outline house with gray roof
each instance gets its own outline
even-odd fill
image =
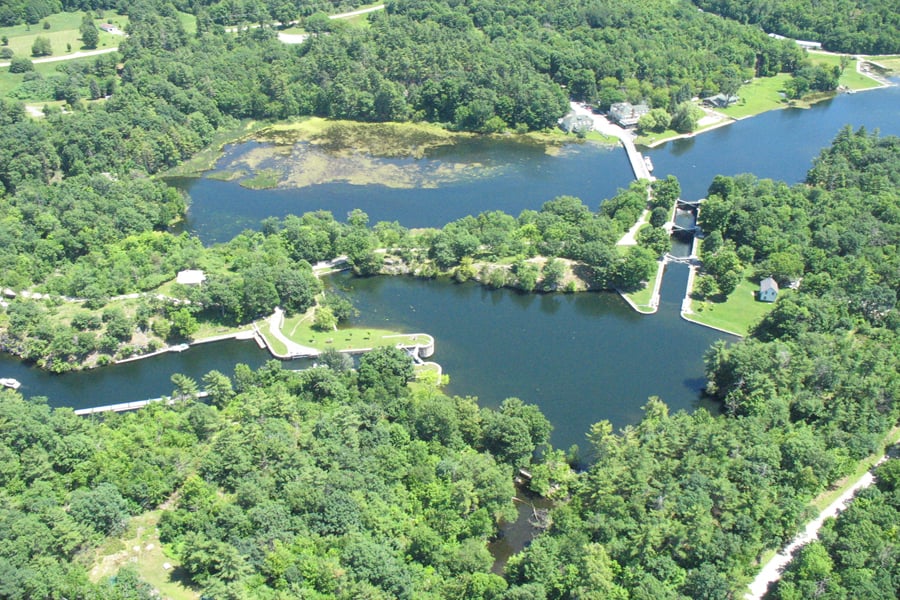
[[[779,286],[772,276],[764,279],[760,283],[760,289],[758,293],[758,300],[764,302],[775,302],[779,291]]]
[[[634,105],[628,102],[619,102],[611,105],[608,116],[622,127],[634,127],[642,116],[650,111],[649,105],[642,103]]]

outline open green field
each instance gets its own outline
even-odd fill
[[[869,77],[857,72],[857,60],[849,56],[849,61],[846,65],[839,79],[839,85],[855,90],[860,90],[878,87],[879,83]],[[819,53],[809,53],[809,59],[815,64],[831,67],[836,66],[840,66],[842,55]]]
[[[771,110],[785,107],[787,104],[780,94],[791,77],[788,73],[782,73],[773,77],[755,78],[748,84],[742,85],[737,93],[740,99],[736,104],[720,111],[730,117],[737,119],[743,118]]]
[[[341,351],[354,351],[385,346],[394,346],[398,344],[409,345],[420,343],[425,344],[431,341],[431,337],[424,334],[407,334],[397,331],[373,328],[359,328],[351,327],[343,328],[333,331],[319,331],[312,328],[312,312],[302,315],[296,315],[286,318],[281,332],[290,340],[302,345],[312,347],[320,351],[332,348]],[[268,328],[261,328],[264,334]],[[267,335],[267,340],[272,338]]]
[[[0,96],[6,97],[24,81],[25,73],[9,73],[7,68],[0,68]],[[57,73],[57,67],[64,63],[61,62],[52,62],[48,63],[34,63],[34,71],[46,78]],[[93,56],[84,58],[74,59],[70,61],[66,61],[66,64],[82,64],[94,60]],[[29,99],[22,100],[27,103]]]
[[[192,35],[196,34],[197,26],[196,17],[192,14],[181,12],[179,11],[177,14],[180,22],[182,26],[187,34]]]
[[[709,300],[701,302],[696,300],[692,301],[693,314],[685,315],[688,320],[718,328],[742,336],[746,336],[751,326],[755,324],[774,307],[774,303],[758,302],[755,295],[758,290],[758,283],[748,277],[749,273],[745,273],[745,277],[732,294],[723,302]]]
[[[14,51],[16,56],[26,56],[31,57],[31,48],[36,38],[40,36],[49,40],[53,51],[52,56],[63,56],[74,52],[86,50],[81,43],[79,30],[84,12],[62,12],[50,16],[35,25],[22,25],[0,28],[0,36],[7,36],[9,40],[8,47]],[[97,26],[103,23],[111,23],[123,31],[128,23],[128,17],[108,11],[102,19],[92,19]],[[100,30],[97,49],[117,47],[124,36],[110,34]],[[44,29],[43,24],[46,20],[50,25],[50,29]]]

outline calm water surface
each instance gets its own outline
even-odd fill
[[[657,176],[676,175],[681,183],[684,198],[692,199],[705,197],[711,180],[718,174],[729,175],[752,173],[759,177],[780,180],[793,184],[804,180],[806,173],[821,150],[830,144],[842,127],[849,124],[856,130],[861,126],[869,130],[879,129],[883,135],[900,135],[900,85],[887,88],[837,96],[806,109],[788,109],[772,111],[690,138],[672,141],[647,152],[652,158]]]
[[[505,397],[516,396],[539,405],[555,426],[552,442],[562,447],[581,443],[590,424],[605,418],[620,426],[639,420],[641,407],[650,395],[659,395],[675,409],[695,407],[703,384],[702,352],[721,334],[681,321],[678,312],[688,272],[685,266],[673,265],[664,279],[661,310],[654,316],[636,315],[614,294],[523,295],[507,290],[490,291],[474,285],[403,278],[335,279],[337,285],[351,288],[364,325],[387,325],[408,331],[427,331],[437,338],[436,358],[451,376],[450,393],[477,395],[486,405],[498,405]],[[497,168],[489,177],[459,181],[432,189],[393,189],[382,186],[319,185],[297,190],[250,191],[232,183],[203,179],[176,181],[193,196],[187,226],[207,243],[227,239],[244,228],[257,228],[262,218],[319,209],[329,209],[339,218],[357,206],[369,213],[371,221],[396,220],[407,226],[440,226],[450,220],[493,208],[516,214],[564,193],[581,197],[592,209],[632,180],[624,153],[589,144],[571,146],[560,156],[549,156],[534,147],[481,139],[433,154],[430,160],[469,160]],[[900,136],[900,88],[841,96],[807,110],[776,111],[650,151],[658,177],[672,172],[681,180],[685,198],[703,197],[713,175],[747,172],[791,182],[800,181],[820,148],[827,146],[845,122]],[[0,376],[22,380],[24,395],[46,395],[54,406],[86,407],[171,394],[170,374],[180,372],[198,379],[211,368],[230,373],[238,361],[256,367],[270,358],[251,342],[226,342],[89,372],[52,376],[0,355]]]
[[[270,216],[280,217],[322,209],[329,210],[341,221],[355,208],[365,210],[372,223],[395,220],[408,227],[437,227],[457,219],[489,210],[501,210],[517,216],[524,209],[538,209],[545,202],[561,195],[576,195],[595,211],[603,200],[615,195],[619,188],[627,188],[633,179],[626,155],[617,148],[594,143],[568,145],[557,155],[548,155],[540,146],[493,139],[464,140],[449,148],[438,148],[424,160],[434,168],[446,161],[484,166],[490,177],[473,177],[432,188],[401,189],[378,185],[361,186],[344,183],[317,184],[305,187],[250,191],[236,183],[204,178],[171,178],[170,183],[190,194],[191,202],[185,226],[208,243],[225,241],[247,228],[258,229],[261,220]],[[230,148],[220,164],[230,162],[234,155],[246,151],[247,144]],[[408,164],[412,159],[392,159],[381,162],[396,164]]]
[[[673,264],[664,279],[659,312],[652,316],[638,315],[614,293],[598,293],[531,295],[508,290],[489,290],[473,283],[457,284],[444,280],[427,280],[401,277],[357,279],[346,276],[335,277],[335,283],[349,291],[362,315],[356,320],[359,325],[394,327],[410,332],[425,331],[436,337],[435,358],[450,375],[449,393],[478,396],[484,405],[496,406],[509,396],[537,404],[554,425],[553,441],[556,446],[584,445],[584,435],[591,423],[608,418],[617,428],[639,420],[641,407],[652,394],[662,397],[674,410],[694,408],[704,383],[702,352],[722,334],[681,320],[679,310],[686,283],[687,266]]]

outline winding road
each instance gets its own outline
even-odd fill
[[[828,518],[834,517],[843,511],[858,491],[874,484],[874,477],[871,470],[865,473],[848,489],[827,507],[812,521],[786,546],[768,561],[750,585],[749,590],[744,596],[745,600],[762,600],[770,585],[780,579],[784,568],[793,558],[793,553],[802,546],[818,538],[818,533],[824,522]],[[882,456],[875,464],[872,469],[887,460],[887,456]]]
[[[58,56],[54,56],[32,59],[33,64],[57,62],[77,59],[106,54],[118,51],[118,47],[112,47],[93,50],[79,51],[69,54]],[[0,67],[10,67],[10,61],[0,62]]]

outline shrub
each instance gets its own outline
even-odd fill
[[[9,73],[25,73],[34,69],[32,61],[26,57],[16,57],[11,60],[9,68]]]

